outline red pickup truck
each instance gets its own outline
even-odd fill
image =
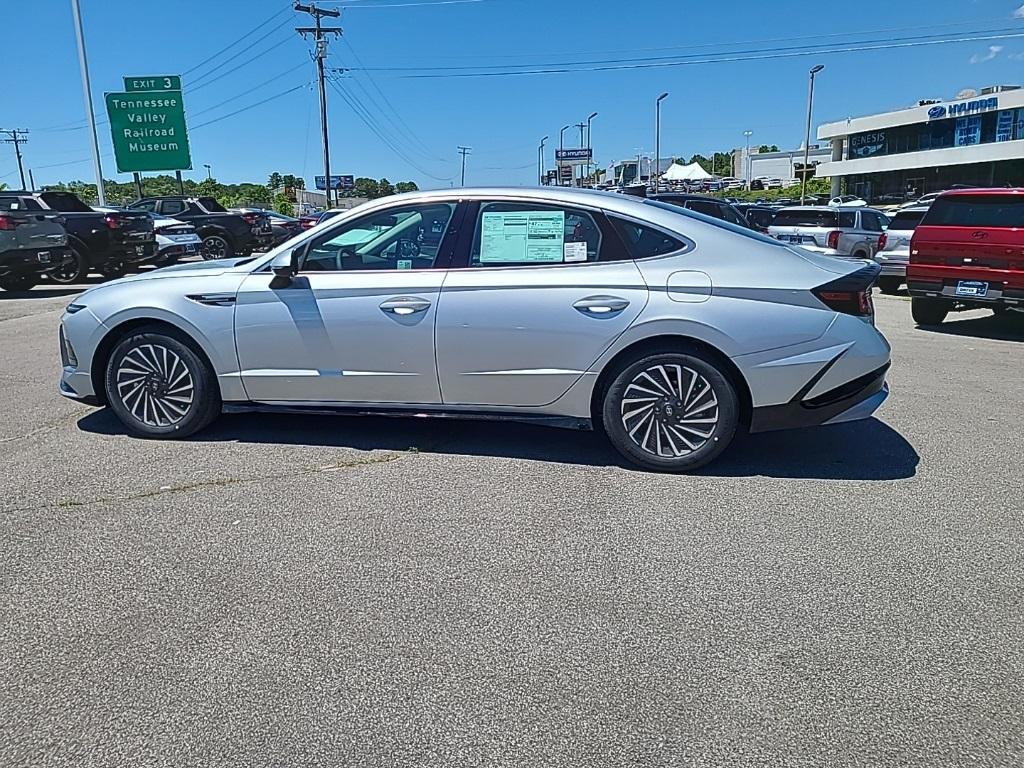
[[[912,317],[919,324],[940,324],[951,310],[989,308],[998,314],[1013,307],[1024,311],[1024,189],[995,188],[949,191],[937,197],[914,232],[910,247],[907,283],[912,299]]]

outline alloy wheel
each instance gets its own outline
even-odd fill
[[[162,345],[148,343],[131,348],[120,361],[116,374],[117,392],[125,408],[135,418],[147,426],[158,427],[174,426],[186,417],[193,403],[195,395],[195,383],[191,372],[186,364],[176,352]]]
[[[660,457],[673,458],[687,455],[699,449],[712,438],[719,421],[719,401],[714,389],[705,377],[691,368],[676,364],[658,364],[639,371],[625,388],[621,402],[621,420],[627,434],[634,444],[647,453]]]
[[[208,260],[227,258],[229,254],[229,247],[227,241],[219,235],[210,235],[203,239],[201,251],[203,259]]]

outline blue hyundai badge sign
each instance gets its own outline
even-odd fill
[[[938,119],[946,116],[947,111],[945,106],[940,105],[936,105],[928,110],[928,115],[929,119]]]

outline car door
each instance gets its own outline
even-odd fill
[[[456,202],[403,203],[342,221],[297,246],[298,274],[285,286],[269,271],[256,271],[244,280],[236,297],[235,332],[241,379],[250,399],[263,402],[398,403],[434,404],[441,403],[434,356],[434,322],[441,288],[450,259]]]
[[[636,265],[627,256],[621,240],[599,210],[549,204],[528,200],[488,199],[467,206],[456,264],[444,282],[436,322],[437,364],[443,402],[447,405],[541,406],[556,401],[636,318],[647,302],[648,290]]]

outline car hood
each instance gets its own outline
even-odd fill
[[[122,278],[119,282],[132,282],[171,277],[188,277],[198,275],[210,275],[219,274],[241,264],[252,260],[252,257],[237,257],[233,258],[213,260],[178,264]]]

